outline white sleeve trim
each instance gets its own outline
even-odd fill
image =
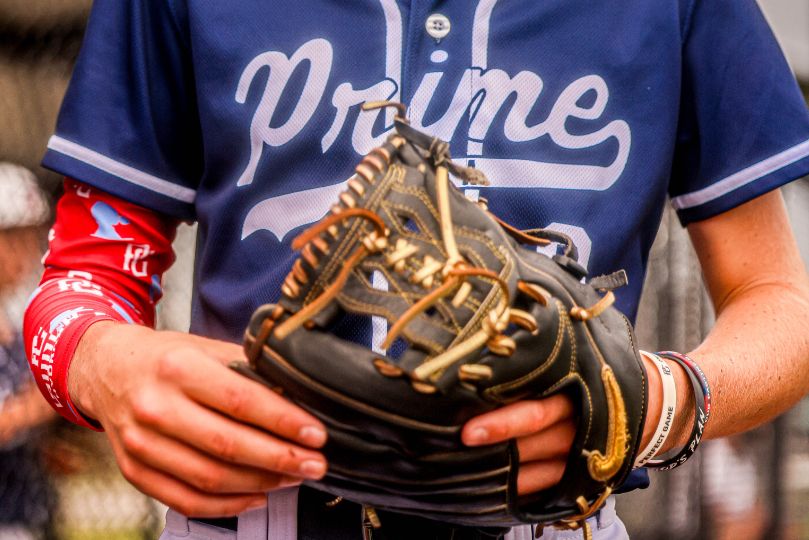
[[[804,158],[809,156],[809,139],[782,152],[735,173],[711,185],[697,191],[681,195],[672,199],[672,203],[675,209],[680,210],[701,205],[721,197],[734,190],[750,183]]]
[[[186,203],[193,203],[196,196],[196,191],[186,187],[178,185],[123,164],[95,151],[58,136],[53,135],[48,142],[48,148],[54,151],[78,160],[126,181],[167,197]]]

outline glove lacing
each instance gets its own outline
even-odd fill
[[[441,353],[427,360],[409,374],[415,383],[433,380],[458,360],[484,346],[497,355],[510,356],[516,348],[516,343],[502,332],[512,323],[532,332],[538,331],[536,321],[530,313],[510,307],[508,285],[499,275],[491,270],[470,265],[459,252],[453,229],[449,190],[449,171],[471,183],[482,184],[488,183],[480,171],[450,162],[448,144],[435,137],[429,141],[427,152],[435,167],[437,201],[441,233],[447,259],[442,262],[425,255],[420,266],[410,279],[428,289],[440,284],[408,308],[391,327],[381,347],[387,350],[413,319],[453,293],[451,304],[459,308],[473,290],[467,278],[476,277],[493,281],[501,290],[499,301],[481,322],[479,329],[459,343],[454,343]],[[405,270],[406,262],[416,257],[420,248],[400,238],[393,247],[387,242],[390,232],[381,218],[372,211],[356,207],[356,201],[351,192],[362,197],[367,189],[360,179],[373,186],[377,172],[381,173],[391,162],[391,153],[382,146],[369,153],[355,169],[356,174],[348,183],[349,191],[340,194],[340,204],[333,205],[328,216],[305,231],[292,242],[292,248],[301,251],[301,257],[313,268],[317,268],[319,260],[315,250],[323,254],[329,254],[329,244],[321,235],[327,232],[333,238],[339,238],[338,225],[352,218],[361,218],[373,225],[373,230],[361,238],[361,245],[343,261],[341,269],[331,284],[318,296],[276,327],[273,334],[280,340],[313,318],[333,300],[344,286],[352,270],[371,254],[386,251],[385,263],[399,273]],[[308,283],[309,277],[299,258],[282,285],[282,293],[294,299],[300,293],[300,285]],[[588,308],[576,306],[569,312],[573,318],[584,321],[597,316],[615,301],[613,294],[609,292],[596,304]],[[395,102],[365,103],[364,110],[393,106],[401,113],[395,117],[398,129],[406,134],[413,132],[404,116],[404,106]],[[460,367],[462,380],[472,380],[491,377],[491,369],[483,365],[465,365]],[[532,290],[531,285],[520,282],[518,288],[546,306],[545,293]],[[399,135],[392,138],[391,142],[396,148],[404,145],[407,139]],[[418,384],[413,386],[420,391],[433,392],[431,385]],[[534,238],[535,243],[547,243],[546,239]],[[387,369],[389,375],[401,370]]]

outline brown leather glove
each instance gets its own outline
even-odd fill
[[[504,526],[534,522],[577,528],[628,475],[639,445],[647,401],[645,375],[628,320],[611,305],[618,276],[603,276],[587,283],[570,238],[549,230],[518,231],[500,222],[478,203],[466,199],[448,179],[448,172],[468,183],[486,182],[479,171],[458,166],[449,161],[448,144],[412,129],[403,117],[397,117],[395,133],[363,159],[332,212],[297,238],[292,245],[302,253],[283,285],[280,303],[259,308],[246,331],[245,348],[251,365],[236,368],[260,379],[322,420],[330,432],[325,451],[330,471],[315,487],[366,505],[463,525]],[[560,484],[530,496],[517,497],[518,456],[514,442],[474,448],[463,445],[459,435],[467,419],[517,400],[542,397],[566,391],[577,405],[578,431]],[[384,317],[390,327],[381,353],[339,335],[350,317]],[[551,258],[536,252],[535,245],[561,242],[565,252]],[[374,272],[386,278],[388,290],[373,288]]]

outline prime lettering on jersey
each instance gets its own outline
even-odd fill
[[[488,19],[496,1],[486,0],[478,5],[472,39],[473,66],[464,71],[454,88],[449,106],[433,123],[425,124],[425,116],[446,76],[439,66],[446,61],[446,54],[433,54],[431,58],[437,69],[424,74],[414,90],[408,114],[414,126],[446,140],[454,140],[461,125],[467,129],[465,155],[454,154],[455,159],[485,171],[494,187],[519,187],[602,191],[611,187],[621,176],[627,164],[632,142],[631,130],[626,120],[605,118],[609,97],[609,87],[599,74],[584,75],[573,80],[557,95],[548,94],[542,76],[526,69],[513,74],[488,65]],[[321,135],[320,144],[323,154],[327,153],[341,135],[350,133],[351,146],[358,156],[364,155],[384,140],[386,133],[372,134],[382,111],[358,111],[363,101],[397,99],[401,88],[398,71],[387,65],[385,78],[365,88],[357,87],[350,81],[339,84],[330,96],[325,96],[329,79],[336,76],[333,63],[335,55],[332,43],[321,37],[304,43],[290,55],[280,51],[263,52],[250,61],[242,72],[235,95],[235,101],[243,105],[259,74],[266,78],[249,130],[250,158],[236,181],[236,186],[248,186],[254,181],[258,166],[264,154],[296,139],[327,106],[332,119]],[[281,241],[293,229],[321,218],[344,186],[343,182],[333,185],[286,194],[261,201],[248,212],[242,230],[242,240],[258,230],[269,230]],[[566,163],[525,158],[494,157],[487,152],[487,141],[531,142],[545,138],[561,149],[580,152],[585,157],[588,151],[609,142],[616,150],[609,164]],[[547,117],[532,123],[528,118],[542,100],[553,100]],[[294,103],[282,125],[270,125],[281,102]],[[302,90],[289,88],[292,75],[302,70],[306,77]],[[567,128],[572,118],[580,125],[592,122],[593,130],[573,133]],[[495,125],[496,118],[504,118],[501,126]],[[398,68],[400,64],[389,59],[388,63]],[[395,32],[388,20],[388,34]]]

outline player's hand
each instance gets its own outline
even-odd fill
[[[202,517],[235,515],[244,510],[265,504],[264,492],[324,476],[327,464],[322,454],[314,450],[324,444],[327,432],[319,421],[265,387],[230,370],[226,363],[244,357],[240,346],[182,333],[156,331],[140,326],[101,322],[90,327],[84,335],[71,365],[69,389],[72,398],[85,414],[98,420],[105,429],[122,473],[138,489],[186,515]]]
[[[474,418],[467,422],[462,432],[462,439],[465,444],[472,446],[498,443],[512,439],[516,439],[520,460],[520,467],[517,485],[519,495],[533,493],[550,487],[558,483],[563,475],[567,458],[574,439],[576,426],[572,401],[564,395],[558,394],[549,398],[538,400],[527,400],[514,403]]]
[[[513,438],[517,440],[520,462],[520,469],[518,477],[518,491],[520,495],[536,492],[553,486],[561,480],[575,435],[575,413],[572,401],[561,393],[546,399],[520,401],[472,419],[465,426],[462,432],[462,441],[471,446],[499,443]],[[645,447],[654,434],[662,405],[662,383],[655,367],[649,359],[642,356],[647,375],[649,407],[646,417],[640,447]],[[679,388],[686,388],[687,381],[682,380],[684,375],[675,368],[673,372]],[[678,437],[673,436],[662,449],[662,452],[677,444]],[[685,396],[678,396],[678,408],[687,402],[687,392]]]

